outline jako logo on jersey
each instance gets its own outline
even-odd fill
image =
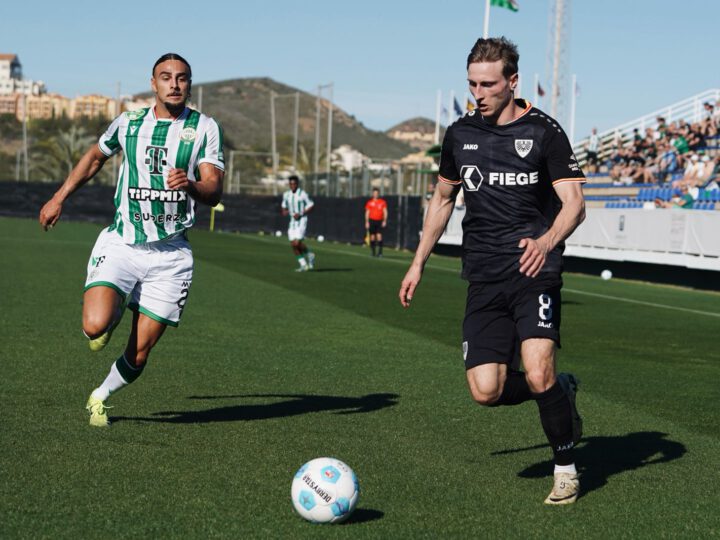
[[[179,190],[161,190],[146,188],[128,188],[128,195],[131,200],[148,201],[146,200],[165,202],[179,202],[188,200],[186,192]]]
[[[465,189],[468,191],[477,191],[482,184],[484,178],[478,167],[474,165],[467,165],[461,167],[460,173],[463,180]]]
[[[515,139],[515,150],[520,156],[522,158],[526,157],[532,149],[533,145],[533,140],[525,139]]]
[[[190,127],[183,129],[180,136],[180,139],[187,142],[191,142],[195,140],[196,136],[196,131],[193,127]]]
[[[469,144],[465,143],[463,147],[463,150],[477,150],[478,148],[478,144]]]

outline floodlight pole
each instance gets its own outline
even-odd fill
[[[275,103],[276,93],[272,90],[270,94],[271,98],[271,106],[270,110],[271,114],[271,143],[272,165],[272,172],[274,181],[277,181],[278,170],[277,153],[276,135],[275,118]]]
[[[570,140],[571,146],[575,141],[575,119],[576,107],[577,85],[577,74],[572,74],[572,80],[570,120]]]
[[[490,6],[490,0],[486,0],[485,4],[485,13],[483,31],[483,39],[487,39],[489,35],[489,28]]]
[[[314,151],[314,157],[313,172],[316,173],[319,166],[319,156],[320,134],[320,108],[321,90],[322,86],[318,85],[317,89],[316,106],[315,138]]]
[[[295,107],[294,130],[293,155],[293,170],[297,172],[297,159],[298,149],[299,127],[299,109],[300,93],[296,91],[295,96]]]
[[[23,149],[24,171],[24,177],[25,183],[29,181],[28,153],[27,123],[27,95],[23,91]]]
[[[334,83],[329,83],[327,86],[329,90],[328,107],[329,111],[328,115],[327,142],[327,174],[328,176],[327,181],[330,182],[331,160],[332,130],[333,110],[333,106],[332,102],[333,98]]]
[[[293,158],[292,166],[293,170],[297,170],[298,137],[299,133],[299,103],[300,93],[298,92],[287,94],[278,94],[271,90],[271,117],[272,127],[271,131],[272,143],[273,146],[272,151],[273,156],[275,156],[277,152],[277,143],[275,115],[275,100],[280,98],[293,97],[295,101],[294,122]],[[277,169],[279,165],[279,155],[277,158],[273,160],[273,174],[277,175],[278,173]]]
[[[435,129],[434,138],[434,143],[436,146],[439,142],[440,125],[441,105],[441,90],[437,90],[436,107]]]

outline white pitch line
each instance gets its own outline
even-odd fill
[[[577,290],[578,289],[562,288],[563,292],[567,291],[567,292],[606,299],[647,306],[661,308],[714,317],[720,317],[720,313],[703,311],[656,303],[631,299],[609,295],[600,294]]]
[[[651,307],[661,308],[689,313],[714,317],[720,317],[720,313],[697,310],[675,306],[625,298],[615,296],[589,292],[563,287],[562,291],[583,295],[618,301]],[[367,255],[343,250],[341,249],[336,249],[330,245],[319,247],[323,251],[328,251],[345,255],[358,257],[367,258]],[[459,273],[460,269],[432,265],[427,263],[425,268]],[[379,260],[383,262],[390,262],[409,266],[410,262],[402,260],[386,258]],[[261,240],[260,238],[248,237],[254,239]]]

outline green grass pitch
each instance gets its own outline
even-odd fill
[[[0,219],[0,357],[3,361],[0,388],[0,538],[609,538],[706,537],[720,534],[720,295],[589,276],[565,275],[561,369],[575,372],[583,382],[577,401],[585,420],[585,437],[577,452],[584,493],[575,505],[555,509],[541,504],[551,485],[552,465],[534,403],[489,410],[475,405],[467,393],[459,341],[466,284],[458,276],[459,260],[433,256],[411,309],[403,311],[395,296],[411,255],[386,249],[385,260],[371,259],[366,248],[310,242],[318,255],[316,272],[299,275],[285,238],[192,231],[196,276],[181,326],[166,332],[140,380],[110,398],[112,427],[104,431],[88,427],[83,403],[124,347],[129,320],[127,316],[104,352],[91,354],[80,330],[81,300],[86,263],[99,226],[64,222],[46,234],[32,220]],[[344,459],[358,474],[362,491],[357,511],[345,525],[314,526],[295,515],[289,496],[293,474],[306,460],[325,455]]]

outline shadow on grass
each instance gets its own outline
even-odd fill
[[[652,465],[666,463],[683,457],[687,450],[682,443],[666,439],[669,434],[658,432],[637,432],[619,436],[598,436],[584,438],[575,451],[576,463],[581,474],[581,496],[606,485],[610,476]],[[525,478],[539,478],[553,475],[553,460],[547,460],[533,465],[519,472],[518,476]],[[530,447],[495,452],[491,455],[509,454],[544,448],[548,448],[547,444]]]
[[[183,411],[165,411],[153,413],[152,417],[111,417],[112,422],[127,421],[160,422],[169,423],[200,423],[259,420],[288,417],[309,413],[328,411],[336,411],[335,414],[350,414],[371,412],[396,405],[399,394],[379,393],[357,397],[293,394],[259,394],[216,396],[191,396],[187,399],[200,400],[212,400],[219,399],[240,400],[250,398],[283,399],[275,403],[238,405],[233,405],[203,410]]]
[[[312,270],[313,273],[326,272],[351,272],[355,270],[352,268],[316,268]]]
[[[357,523],[361,523],[378,520],[384,518],[384,512],[372,509],[361,508],[357,508],[351,515],[342,525],[349,525]]]

